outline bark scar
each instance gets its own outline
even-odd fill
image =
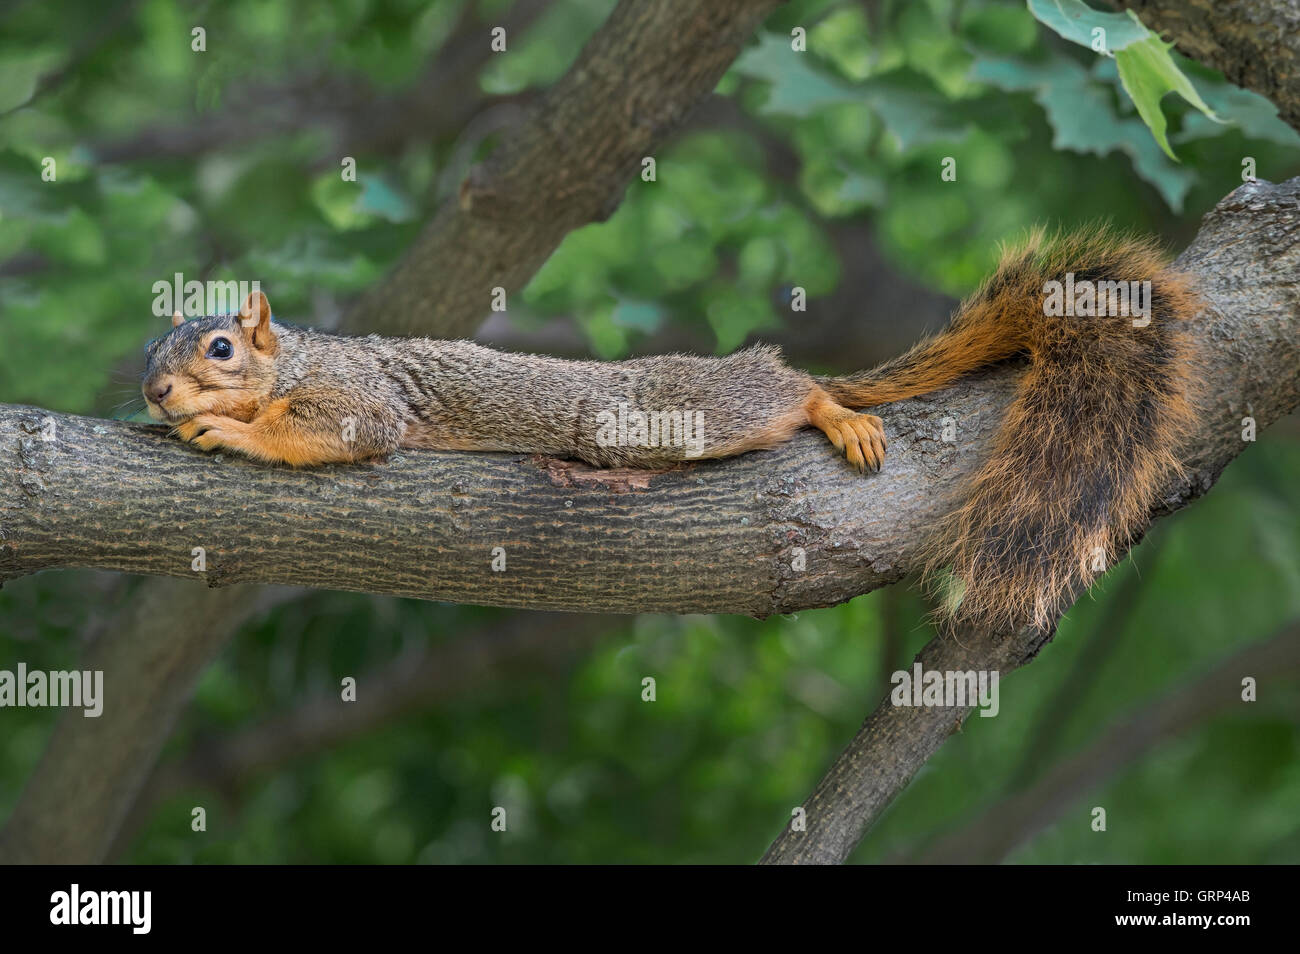
[[[598,469],[582,462],[565,460],[533,454],[528,461],[546,474],[555,487],[602,488],[614,493],[626,493],[649,490],[652,478],[674,471],[685,469],[685,464],[656,470],[636,468],[616,468]]]

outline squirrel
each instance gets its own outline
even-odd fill
[[[238,315],[174,318],[172,330],[149,344],[142,388],[151,417],[174,425],[173,433],[205,450],[227,449],[266,462],[305,466],[363,460],[406,448],[523,452],[580,459],[598,467],[664,468],[691,459],[723,458],[777,446],[805,426],[818,427],[858,470],[880,471],[887,443],[880,417],[858,411],[943,389],[969,373],[1023,354],[1031,360],[986,460],[963,489],[961,502],[937,527],[924,548],[927,570],[947,570],[958,587],[947,617],[983,626],[1050,627],[1076,587],[1085,586],[1139,535],[1162,484],[1178,472],[1177,445],[1194,420],[1192,350],[1181,322],[1202,307],[1191,283],[1152,242],[1098,227],[1070,234],[1031,233],[1024,242],[1003,250],[997,269],[958,309],[945,330],[873,370],[836,377],[811,375],[788,367],[775,347],[759,345],[724,357],[669,355],[603,363],[499,352],[466,341],[342,336],[276,322],[261,291],[249,295]],[[1150,283],[1144,318],[1077,314],[1048,306],[1054,281],[1070,293],[1090,282]]]

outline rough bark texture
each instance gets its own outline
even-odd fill
[[[803,804],[804,830],[796,831],[789,824],[760,860],[764,864],[842,864],[877,817],[908,784],[915,773],[952,733],[960,729],[970,710],[966,707],[895,707],[887,695],[863,724],[856,736]],[[925,671],[997,671],[1004,675],[1031,661],[1047,638],[1000,638],[990,634],[965,631],[956,638],[935,638],[915,658]]]
[[[807,432],[778,450],[661,473],[594,471],[580,465],[517,455],[404,452],[383,463],[298,471],[209,456],[164,436],[160,428],[5,407],[0,412],[0,579],[61,565],[206,579],[208,583],[273,582],[508,606],[567,610],[772,613],[833,604],[894,581],[913,567],[916,544],[948,506],[958,482],[972,471],[1010,398],[1018,371],[1006,367],[934,396],[887,407],[882,411],[892,446],[883,474],[863,477],[847,466],[818,433]],[[1212,384],[1202,426],[1187,455],[1188,480],[1171,489],[1162,509],[1171,511],[1209,488],[1225,465],[1244,448],[1240,419],[1249,413],[1264,426],[1296,405],[1300,372],[1297,293],[1300,182],[1245,185],[1221,202],[1179,262],[1198,276],[1215,307],[1195,321]],[[959,422],[955,444],[937,440],[943,417]],[[496,546],[506,551],[505,571],[490,568]],[[191,568],[197,546],[206,552],[206,573]],[[806,570],[793,570],[796,546],[806,552]]]
[[[445,205],[388,278],[363,297],[344,322],[350,330],[406,334],[437,321],[446,337],[467,336],[492,307],[492,288],[501,286],[509,293],[521,288],[573,228],[609,217],[643,161],[713,88],[758,26],[783,0],[623,0],[585,47],[572,69],[550,89],[537,110],[505,139],[485,162],[473,168],[461,187],[458,201]]]
[[[1277,106],[1281,119],[1300,131],[1300,0],[1110,0],[1114,7],[1133,10],[1149,28],[1176,42],[1178,49],[1189,57],[1221,71],[1229,81],[1264,96]]]
[[[994,806],[956,834],[941,840],[916,861],[923,863],[994,863],[1048,824],[1102,776],[1119,771],[1168,738],[1240,701],[1241,678],[1248,674],[1275,686],[1291,682],[1300,666],[1297,630],[1293,625],[1277,636],[1245,648],[1193,683],[1126,718],[1074,758],[1055,766],[1046,776]],[[764,864],[842,864],[881,813],[943,742],[963,725],[970,709],[955,707],[899,707],[884,698],[803,805],[807,831],[784,830],[760,861]],[[925,671],[995,670],[1005,675],[1031,661],[1048,640],[1038,637],[990,638],[987,634],[963,633],[957,639],[934,639],[915,657]]]
[[[472,492],[520,497],[546,490],[525,529],[542,537],[524,557],[571,559],[575,583],[560,594],[563,600],[635,610],[677,606],[753,612],[831,602],[893,578],[908,564],[911,543],[940,505],[925,496],[949,488],[968,469],[1008,398],[1012,375],[1005,373],[929,401],[898,407],[886,418],[895,438],[887,474],[866,481],[844,471],[818,438],[807,435],[785,449],[696,472],[610,481],[553,463],[542,467],[507,458],[422,457],[352,475],[274,473],[239,462],[207,460],[138,428],[15,408],[0,409],[0,579],[47,566],[89,564],[187,576],[194,530],[218,532],[215,583],[237,578],[298,578],[321,585],[358,586],[388,559],[412,559],[387,591],[431,594],[465,557],[487,564],[479,543],[458,538],[486,534]],[[492,286],[520,287],[570,227],[607,215],[655,138],[644,127],[671,123],[717,82],[688,65],[728,50],[719,76],[745,36],[777,2],[622,4],[614,17],[652,42],[619,37],[612,18],[535,117],[518,129],[464,187],[468,208],[447,207],[395,275],[352,316],[352,328],[452,335],[471,329]],[[9,824],[0,853],[67,861],[99,858],[196,679],[225,637],[203,628],[180,639],[162,621],[184,605],[196,620],[221,613],[223,633],[255,600],[249,587],[203,591],[158,579],[136,598],[159,611],[155,620],[132,617],[96,647],[105,669],[127,674],[139,700],[119,723],[64,719]],[[1193,486],[1173,489],[1166,510],[1204,490],[1236,451],[1237,420],[1248,407],[1263,424],[1295,402],[1295,186],[1236,192],[1184,259],[1202,270],[1227,315],[1200,322],[1215,351],[1216,400],[1192,461]],[[1285,119],[1296,127],[1296,4],[1135,3],[1151,26],[1174,35],[1184,50],[1277,102]],[[956,712],[926,729],[839,782],[863,815],[857,826],[828,811],[818,823],[845,853],[951,728]],[[545,576],[520,577],[517,559],[505,574],[476,573],[510,602],[541,605]],[[963,421],[962,443],[954,447],[933,441],[938,418],[951,411]],[[809,571],[793,575],[783,551],[809,540]],[[852,795],[882,772],[895,774],[884,797]],[[662,78],[624,59],[633,51],[661,58]],[[708,546],[673,548],[693,538],[689,515],[698,514]],[[699,16],[733,32],[721,39],[690,27]],[[786,860],[811,860],[818,839],[806,837]],[[335,545],[293,551],[317,529]],[[409,506],[390,516],[381,507],[386,492]],[[570,151],[590,149],[611,162],[595,166]],[[429,510],[416,524],[402,524],[412,504]],[[46,417],[55,420],[55,441],[38,440]],[[353,562],[331,574],[308,561]],[[656,543],[639,555],[637,535],[654,532]],[[474,590],[469,572],[450,590]],[[688,507],[686,521],[671,521],[674,506]],[[562,214],[572,219],[559,230],[546,217]],[[551,490],[568,479],[576,485],[568,495]],[[440,574],[436,587],[425,586],[424,573]],[[219,544],[252,546],[240,554]],[[481,586],[476,601],[494,601]],[[746,597],[747,580],[761,588]]]

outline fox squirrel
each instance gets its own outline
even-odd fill
[[[965,589],[951,615],[986,625],[1050,625],[1074,586],[1088,584],[1139,532],[1161,483],[1177,471],[1176,444],[1193,419],[1191,349],[1179,323],[1201,307],[1187,276],[1174,270],[1153,243],[1099,229],[1050,237],[1040,231],[1005,252],[994,274],[959,308],[946,330],[874,370],[838,377],[816,377],[787,367],[776,348],[760,345],[722,358],[670,355],[614,362],[576,361],[494,351],[466,341],[340,336],[273,322],[268,301],[260,291],[249,296],[239,314],[173,320],[173,330],[149,344],[142,389],[152,417],[173,424],[175,434],[205,450],[229,449],[259,460],[306,466],[371,458],[402,448],[526,452],[577,458],[598,466],[662,467],[693,458],[721,458],[779,445],[807,424],[819,428],[858,470],[880,470],[887,443],[880,418],[853,410],[922,395],[950,385],[963,375],[1018,354],[1032,359],[987,460],[966,486],[963,501],[937,528],[926,548],[930,569],[948,568]],[[1051,313],[1045,291],[1054,280],[1079,288],[1086,282],[1149,283],[1148,319]]]

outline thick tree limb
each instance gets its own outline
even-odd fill
[[[897,709],[882,702],[803,807],[811,820],[808,832],[797,834],[786,828],[762,859],[767,863],[842,862],[886,806],[966,715],[961,711]],[[1228,79],[1273,100],[1283,121],[1300,131],[1300,4],[1290,0],[1280,3],[1250,0],[1112,0],[1116,6],[1137,10],[1148,25],[1173,38],[1185,53],[1224,72]],[[1035,656],[1039,647],[1026,640],[1024,635],[999,642],[968,633],[961,643],[933,641],[918,657],[927,669],[964,669],[972,648],[979,668],[1015,668]],[[1280,326],[1293,332],[1296,312],[1294,209],[1277,246],[1289,252],[1289,288],[1277,300],[1284,305]],[[1205,230],[1182,260],[1193,268],[1199,257],[1203,267],[1216,256],[1198,253],[1205,237]],[[1212,326],[1210,338],[1223,347],[1238,348],[1242,339]],[[1263,423],[1245,389],[1230,413],[1248,414]],[[1203,486],[1194,492],[1204,492],[1218,475],[1212,465],[1202,473]],[[1289,356],[1288,391],[1295,394],[1295,353]],[[1270,323],[1254,329],[1269,341],[1277,328]],[[1207,447],[1198,460],[1200,467],[1214,460],[1215,453]],[[1175,493],[1165,507],[1172,510],[1188,497]],[[1230,210],[1232,196],[1216,209],[1216,215]],[[1215,296],[1227,315],[1234,313]]]
[[[0,408],[0,579],[51,567],[76,565],[192,578],[193,548],[205,548],[208,583],[273,582],[510,606],[569,610],[772,613],[833,604],[894,581],[913,567],[916,547],[976,464],[1012,393],[1018,371],[1008,367],[928,398],[884,408],[892,452],[882,475],[862,478],[810,431],[780,449],[663,473],[596,472],[579,465],[506,454],[403,452],[386,463],[299,471],[211,457],[163,436],[161,428],[60,415],[18,406]],[[1218,205],[1179,262],[1197,276],[1215,309],[1195,320],[1211,385],[1204,421],[1186,456],[1188,479],[1170,490],[1161,510],[1173,510],[1207,490],[1241,448],[1241,418],[1249,413],[1263,426],[1295,406],[1300,396],[1300,335],[1297,328],[1300,182],[1244,185]],[[957,420],[961,439],[954,445],[936,441],[942,417]],[[504,573],[489,568],[495,546],[508,555]],[[807,570],[792,570],[793,547],[805,549]],[[43,421],[52,421],[54,440],[42,441]]]
[[[1221,71],[1228,80],[1265,97],[1278,107],[1279,116],[1294,129],[1300,130],[1300,3],[1295,0],[1111,0],[1112,6],[1135,11],[1147,26],[1175,41],[1181,53]]]
[[[623,0],[584,48],[573,68],[550,89],[532,116],[508,135],[485,162],[473,168],[461,187],[458,203],[447,203],[387,279],[362,298],[346,319],[348,329],[408,334],[437,320],[447,338],[468,335],[491,308],[493,287],[501,286],[509,293],[521,288],[572,229],[610,216],[641,163],[713,88],[761,22],[783,0]]]

